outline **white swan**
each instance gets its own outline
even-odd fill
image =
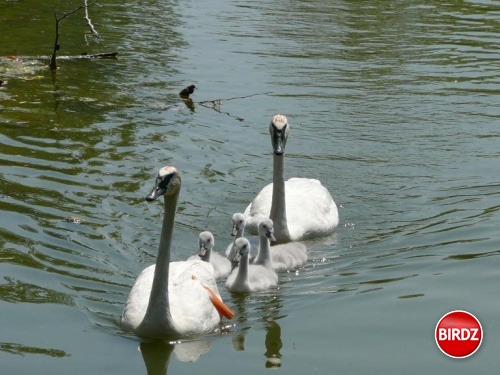
[[[173,167],[166,167],[161,169],[157,177],[155,186],[146,199],[149,203],[164,195],[164,216],[156,264],[148,267],[141,272],[132,288],[126,303],[121,319],[123,327],[141,337],[174,337],[203,334],[211,331],[220,323],[221,314],[231,319],[232,313],[221,300],[213,273],[213,265],[200,260],[175,262],[170,263],[170,251],[176,208],[181,185],[180,173]]]
[[[236,254],[235,247],[235,243],[237,239],[244,236],[244,231],[246,224],[245,215],[241,213],[234,213],[232,216],[232,230],[231,235],[234,239],[227,247],[225,252],[226,256],[231,262],[235,262]],[[259,249],[260,242],[258,237],[251,236],[247,238],[251,244],[251,248],[249,256],[250,262],[252,262],[253,257],[258,253]]]
[[[214,271],[214,275],[216,279],[224,278],[228,276],[232,269],[232,265],[230,261],[224,256],[218,253],[213,251],[215,241],[214,237],[212,233],[208,231],[200,232],[199,239],[199,250],[198,255],[193,256],[187,259],[190,260],[194,260],[198,258],[213,265]]]
[[[226,282],[226,286],[230,292],[245,293],[264,290],[277,285],[278,277],[276,273],[272,270],[260,265],[250,265],[249,260],[250,242],[244,237],[237,239],[235,244],[237,253],[237,258],[240,257],[239,262],[239,266],[232,271]]]
[[[274,221],[275,235],[278,244],[326,235],[332,232],[339,222],[338,211],[336,205],[327,189],[323,186],[319,180],[302,178],[292,178],[284,182],[284,151],[290,128],[287,118],[282,115],[274,115],[269,128],[273,149],[273,183],[265,186],[252,202],[248,206],[245,211],[245,216],[247,220],[247,228],[252,233],[256,233],[260,222],[266,218],[270,218]]]
[[[277,270],[294,268],[303,265],[307,260],[307,249],[306,245],[300,242],[290,242],[283,244],[275,245],[270,248],[270,242],[275,242],[273,223],[271,219],[265,219],[259,224],[260,248],[258,255],[254,259],[253,264],[258,265],[262,265],[268,268]]]

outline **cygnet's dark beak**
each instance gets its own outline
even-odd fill
[[[198,256],[202,258],[203,257],[206,255],[207,249],[205,245],[201,245],[198,253]]]
[[[271,243],[275,243],[276,241],[276,239],[273,233],[274,232],[269,231],[266,233],[266,237],[268,238]]]

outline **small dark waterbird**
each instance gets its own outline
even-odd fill
[[[193,94],[196,87],[195,85],[190,85],[182,90],[179,94],[182,98],[189,98],[190,95]]]

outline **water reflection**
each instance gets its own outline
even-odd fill
[[[190,98],[182,98],[182,100],[186,107],[192,112],[196,111],[195,110],[194,103],[192,99]]]
[[[264,367],[269,368],[274,368],[281,367],[282,361],[282,356],[280,351],[283,346],[281,338],[281,327],[277,321],[285,317],[280,311],[283,305],[280,297],[276,295],[272,295],[255,297],[250,295],[243,295],[233,296],[232,302],[235,309],[239,330],[233,335],[232,342],[233,349],[240,352],[245,351],[245,341],[246,335],[250,328],[248,320],[247,308],[249,304],[257,304],[254,309],[260,315],[256,321],[263,323],[266,332],[265,341],[265,350],[264,355],[266,359]]]
[[[58,358],[65,357],[71,356],[63,350],[55,349],[42,348],[38,347],[26,346],[21,344],[15,343],[0,342],[0,350],[9,353],[24,356],[27,354],[34,354],[45,355]]]
[[[190,341],[174,343],[163,341],[154,341],[142,342],[139,347],[141,353],[146,366],[147,372],[148,375],[166,375],[168,372],[168,368],[172,352],[178,360],[182,362],[195,362],[199,360],[200,356],[206,353],[210,350],[210,341],[206,340],[200,340],[198,341]]]
[[[265,363],[265,368],[281,367],[281,360],[282,356],[280,352],[282,347],[281,334],[281,328],[279,324],[275,321],[271,321],[266,324],[266,335],[265,344],[266,350],[265,355],[267,359]]]
[[[232,346],[235,351],[245,351],[245,337],[246,333],[250,328],[247,322],[248,318],[247,310],[247,306],[246,302],[247,296],[234,294],[231,298],[232,305],[234,306],[237,326],[239,327],[238,331],[233,335],[232,342]]]

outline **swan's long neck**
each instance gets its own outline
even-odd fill
[[[206,250],[205,257],[204,255],[201,259],[206,262],[210,263],[212,250],[211,248],[207,248]]]
[[[270,251],[269,241],[268,238],[261,234],[260,239],[260,245],[258,254],[256,258],[255,259],[253,264],[262,265],[268,268],[272,269],[273,265],[272,266],[272,261]]]
[[[228,255],[228,257],[232,262],[235,256],[236,256],[235,243],[238,238],[243,237],[245,227],[243,226],[241,226],[237,231],[234,237],[234,238],[230,252]]]
[[[249,260],[249,256],[248,254],[241,257],[238,268],[238,272],[236,277],[235,282],[238,285],[244,285],[248,283],[248,278]]]
[[[284,173],[284,154],[278,156],[274,154],[273,157],[273,183],[272,202],[270,215],[270,219],[273,221],[276,240],[276,243],[285,243],[291,241],[290,235],[288,230],[286,214],[285,186]]]
[[[158,327],[165,325],[169,328],[171,319],[168,292],[168,286],[171,242],[175,219],[175,215],[178,197],[178,192],[173,196],[164,196],[164,214],[160,241],[156,263],[154,276],[147,310],[143,322],[154,324]]]
[[[235,241],[238,237],[239,238],[243,237],[244,233],[245,227],[243,224],[241,227],[239,227],[235,237]]]

